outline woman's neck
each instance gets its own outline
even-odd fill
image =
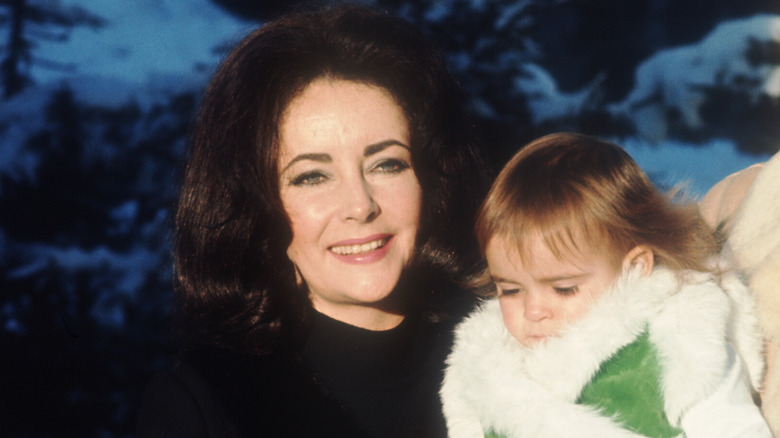
[[[313,308],[319,312],[331,318],[344,323],[368,330],[375,331],[383,331],[392,329],[398,326],[405,318],[404,314],[386,309],[379,305],[374,306],[362,304],[340,305],[335,305],[314,299],[312,303]]]

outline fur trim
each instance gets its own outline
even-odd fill
[[[655,318],[650,321],[650,340],[658,349],[663,370],[663,390],[667,417],[672,425],[679,426],[681,417],[686,410],[699,400],[703,399],[713,392],[724,376],[728,360],[727,350],[724,346],[727,335],[730,312],[729,299],[710,277],[698,274],[689,276],[689,282],[681,292],[669,297],[662,312]]]
[[[483,430],[491,429],[509,436],[523,437],[588,436],[637,436],[592,409],[573,403],[604,360],[635,339],[649,323],[651,340],[661,346],[659,353],[662,363],[667,416],[676,426],[686,409],[712,391],[722,379],[728,358],[725,342],[730,314],[730,300],[709,275],[691,273],[681,288],[676,274],[658,267],[650,276],[641,277],[635,272],[621,277],[612,290],[607,291],[588,314],[571,325],[559,335],[534,348],[524,347],[509,334],[503,324],[498,301],[494,299],[485,302],[457,328],[454,348],[447,361],[447,368],[441,394],[444,412],[452,436],[482,436]]]
[[[744,281],[735,272],[727,272],[722,275],[720,283],[731,301],[731,314],[729,320],[728,336],[737,353],[743,360],[749,376],[754,393],[760,392],[765,373],[764,346],[764,341],[760,331],[755,302],[750,291]]]
[[[493,430],[508,437],[556,438],[566,436],[601,438],[636,438],[640,436],[621,427],[591,408],[569,402],[556,397],[521,371],[523,358],[529,350],[517,342],[505,328],[497,299],[492,299],[485,302],[457,328],[455,346],[447,361],[447,368],[441,391],[442,403],[450,438],[482,438],[485,430]]]

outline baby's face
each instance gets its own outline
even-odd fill
[[[622,263],[596,251],[584,247],[581,253],[560,259],[555,256],[539,236],[526,241],[526,255],[524,264],[516,248],[505,239],[494,236],[486,246],[486,256],[491,276],[495,282],[504,322],[509,332],[525,346],[531,346],[559,333],[561,329],[587,313],[593,304],[618,276],[622,268]]]

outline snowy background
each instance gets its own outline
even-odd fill
[[[3,96],[0,101],[0,350],[5,370],[0,375],[0,434],[10,436],[130,436],[141,389],[154,371],[167,365],[170,354],[170,212],[187,131],[201,91],[226,49],[271,14],[281,11],[283,2],[224,0],[0,0]],[[580,1],[390,0],[374,2],[419,24],[440,48],[472,99],[474,116],[497,167],[519,146],[537,136],[557,130],[590,132],[621,143],[660,186],[686,182],[694,195],[700,195],[724,176],[767,158],[780,148],[780,6],[776,1],[713,1],[705,11],[693,0]]]

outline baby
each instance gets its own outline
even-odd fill
[[[487,300],[458,327],[440,395],[450,437],[703,437],[772,437],[753,399],[762,376],[761,340],[749,294],[735,275],[715,272],[710,266],[718,246],[696,208],[663,195],[622,148],[611,143],[577,134],[554,134],[536,140],[519,151],[500,173],[481,209],[475,228],[487,262],[493,298]]]

